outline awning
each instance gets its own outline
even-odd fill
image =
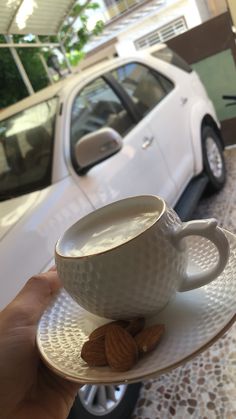
[[[50,35],[57,34],[62,24],[76,2],[76,0],[0,0],[0,34],[21,34]]]

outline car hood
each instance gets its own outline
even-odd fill
[[[38,199],[40,195],[41,191],[36,191],[16,198],[4,201],[0,203],[0,240],[21,220],[32,207]]]

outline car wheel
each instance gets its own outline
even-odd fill
[[[93,419],[97,418],[106,419],[129,419],[132,413],[139,395],[139,392],[141,387],[141,383],[126,385],[127,384],[118,385],[84,385],[79,391],[72,408],[68,419]]]
[[[207,175],[209,180],[208,189],[209,191],[214,192],[219,191],[224,185],[226,178],[226,173],[225,162],[224,158],[223,151],[220,139],[218,135],[212,127],[207,126],[203,128],[202,135],[203,158],[204,170]]]

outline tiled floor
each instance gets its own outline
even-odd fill
[[[170,418],[185,419],[236,419],[236,322],[228,332],[209,349],[191,361],[167,374],[161,376],[157,379],[145,382],[141,391],[138,403],[132,419],[166,419]],[[225,152],[228,176],[226,185],[220,193],[211,197],[203,198],[200,202],[194,214],[194,218],[203,218],[214,217],[218,219],[220,225],[236,234],[236,148]]]

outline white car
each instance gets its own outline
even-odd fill
[[[164,45],[147,52],[137,53],[128,58],[118,58],[95,66],[41,91],[0,112],[0,226],[1,248],[0,255],[1,277],[0,309],[4,307],[18,292],[29,277],[38,272],[47,270],[53,263],[54,247],[57,240],[67,227],[86,214],[108,203],[131,195],[148,194],[159,194],[186,220],[208,182],[213,190],[220,190],[225,180],[224,147],[215,111],[198,76],[184,61]],[[80,392],[73,415],[78,410],[83,419],[101,416],[105,418],[128,417],[138,394],[138,386],[101,387],[85,386]]]

